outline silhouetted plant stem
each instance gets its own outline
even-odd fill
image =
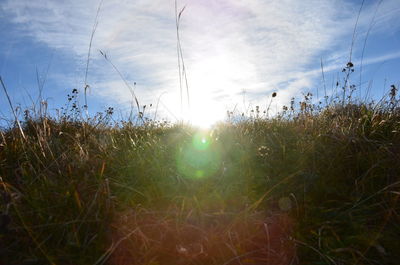
[[[10,98],[5,85],[1,76],[0,77],[0,82],[6,95],[8,102],[12,112],[15,119],[16,124],[17,124],[22,137],[25,141],[26,139],[25,135],[23,131],[20,123],[14,109]]]
[[[84,97],[85,103],[84,108],[86,112],[86,115],[88,115],[88,108],[87,95],[87,91],[90,87],[87,82],[87,81],[89,66],[91,51],[93,39],[98,25],[98,18],[101,8],[102,4],[104,0],[101,0],[98,6],[94,23],[91,34],[88,50],[86,65],[85,73],[84,88]]]

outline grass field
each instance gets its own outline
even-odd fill
[[[299,104],[300,108],[286,108],[281,114],[269,119],[252,117],[222,123],[209,130],[199,130],[191,126],[147,121],[138,126],[128,121],[120,123],[112,122],[113,109],[90,119],[80,118],[72,104],[69,110],[57,117],[50,117],[43,111],[26,111],[19,130],[17,125],[1,130],[0,153],[0,258],[0,265],[34,264],[188,265],[193,264],[221,265],[272,264],[397,264],[400,259],[400,218],[399,214],[400,178],[400,111],[397,105],[396,90],[389,100],[371,104],[355,103],[351,101],[335,103],[319,108],[306,100]]]

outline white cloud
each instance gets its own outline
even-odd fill
[[[181,22],[181,37],[188,74],[192,115],[200,117],[205,115],[206,119],[221,118],[229,108],[242,101],[241,92],[245,89],[252,104],[264,106],[270,92],[278,89],[280,103],[285,104],[302,89],[313,85],[318,72],[309,69],[318,66],[321,54],[335,48],[338,55],[326,59],[330,65],[335,65],[349,50],[351,35],[359,7],[350,1],[312,0],[307,1],[287,0],[274,1],[248,0],[186,0],[179,3],[180,7],[186,6]],[[92,92],[99,97],[112,98],[117,102],[129,105],[130,93],[110,66],[102,59],[97,50],[103,50],[130,82],[137,81],[137,94],[142,103],[154,103],[160,94],[164,93],[162,101],[173,112],[179,115],[180,107],[174,12],[174,1],[156,0],[151,1],[145,0],[127,1],[105,0],[100,13],[98,28],[94,39],[89,81],[93,88]],[[2,7],[12,21],[20,25],[21,32],[51,47],[67,53],[80,62],[83,74],[89,39],[99,0],[52,1],[48,0],[22,1],[7,0]],[[398,0],[383,1],[376,18],[375,30],[383,30],[400,25],[399,20],[394,24],[398,15]],[[365,35],[376,5],[365,5],[359,24],[359,38]]]

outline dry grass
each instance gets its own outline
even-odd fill
[[[311,104],[309,98],[302,102],[298,111],[289,110],[269,120],[256,115],[237,122],[223,123],[208,132],[200,132],[193,127],[152,122],[137,126],[129,121],[118,124],[111,123],[112,109],[89,120],[81,119],[75,106],[57,118],[27,112],[21,124],[22,135],[17,124],[1,131],[0,162],[1,221],[0,226],[0,264],[109,264],[113,265],[158,264],[220,264],[396,264],[400,258],[399,234],[400,158],[400,114],[395,95],[389,101],[376,104],[359,104],[351,103],[332,105],[319,109]],[[204,146],[196,147],[199,132],[206,140]]]

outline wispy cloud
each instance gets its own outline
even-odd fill
[[[246,89],[247,101],[264,106],[267,95],[278,89],[280,102],[286,103],[302,89],[312,86],[316,79],[316,71],[311,70],[318,66],[321,55],[334,49],[337,56],[325,58],[329,65],[336,65],[348,51],[353,27],[359,6],[349,1],[312,0],[308,1],[287,0],[275,1],[245,0],[188,0],[179,2],[180,7],[186,6],[181,22],[181,34],[184,57],[187,68],[191,101],[191,109],[195,116],[221,117],[227,109],[242,101],[242,92]],[[130,1],[105,0],[100,15],[98,28],[94,39],[93,52],[89,80],[96,96],[109,98],[129,106],[130,92],[96,51],[103,50],[131,83],[137,82],[137,94],[142,103],[155,103],[159,95],[163,92],[162,103],[179,117],[179,86],[177,64],[174,1],[156,0],[150,1],[144,0]],[[21,32],[50,47],[71,55],[83,68],[98,1],[50,1],[46,0],[30,1],[17,1],[7,0],[2,7],[9,19],[18,24]],[[374,28],[378,33],[399,26],[397,0],[383,1],[379,10]],[[357,37],[361,39],[365,35],[378,2],[364,6]],[[364,60],[365,64],[372,63],[374,59]]]

